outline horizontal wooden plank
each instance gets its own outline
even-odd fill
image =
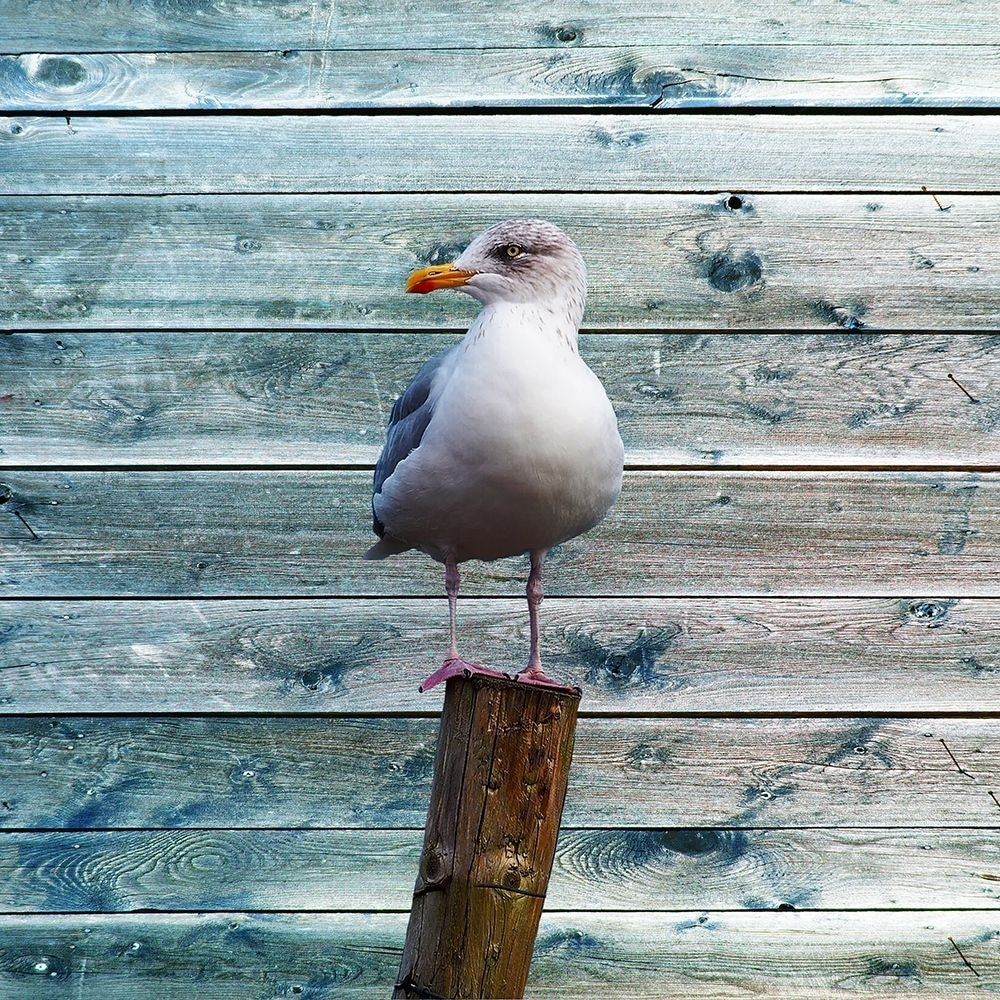
[[[141,333],[71,331],[58,334],[15,334],[0,338],[0,411],[4,430],[0,458],[4,463],[38,466],[159,464],[373,464],[383,443],[388,407],[423,361],[455,340],[455,334],[356,333]],[[971,334],[860,334],[850,340],[839,334],[649,334],[583,334],[580,352],[603,381],[616,409],[629,463],[686,465],[949,466],[1000,464],[1000,408],[989,394],[1000,360],[1000,337]]]
[[[10,329],[104,327],[250,327],[467,328],[475,306],[463,295],[405,296],[401,285],[412,268],[452,256],[487,224],[508,216],[541,216],[561,225],[578,241],[590,270],[589,328],[840,328],[852,334],[864,328],[931,329],[996,328],[1000,323],[1000,223],[994,196],[868,195],[746,195],[734,201],[722,195],[458,195],[318,195],[64,196],[0,198],[8,265],[0,279],[0,325]]]
[[[592,532],[555,548],[547,560],[546,581],[550,596],[684,595],[893,596],[938,592],[952,596],[1000,596],[1000,473],[726,472],[627,472],[622,494],[609,516]],[[334,596],[439,595],[442,585],[442,567],[415,551],[374,564],[360,559],[370,540],[370,474],[366,472],[196,470],[171,472],[4,472],[0,490],[0,594],[4,596]],[[525,558],[469,564],[465,593],[489,595],[524,593]]]
[[[561,910],[644,911],[771,909],[801,910],[1000,909],[1000,844],[996,831],[975,831],[623,829],[562,831],[545,903],[547,914]],[[411,830],[50,832],[0,834],[0,913],[261,910],[309,911],[352,910],[409,912],[423,839],[423,830]]]
[[[869,45],[856,38],[849,47],[806,44],[705,44],[606,47],[590,46],[585,36],[583,45],[561,44],[556,48],[325,50],[40,53],[0,56],[0,106],[13,110],[65,112],[146,109],[154,110],[471,107],[549,106],[655,108],[787,106],[1000,107],[1000,46],[986,44],[909,46],[886,43]]]
[[[822,1000],[846,995],[962,998],[995,991],[1000,977],[996,916],[980,912],[894,913],[866,919],[852,913],[714,913],[695,910],[666,919],[661,914],[613,914],[575,913],[542,915],[526,996],[535,1000],[599,994],[610,997],[727,1000],[743,994],[779,1000]],[[6,1000],[37,1000],[42,993],[82,1000],[135,1000],[137,987],[160,1000],[268,1000],[299,995],[314,1000],[366,1000],[387,994],[396,979],[406,922],[404,914],[231,915],[15,916],[0,918],[0,981]]]
[[[110,51],[307,49],[418,49],[542,47],[553,48],[589,45],[730,44],[736,35],[741,43],[882,44],[977,44],[993,38],[991,13],[958,0],[911,0],[904,15],[871,0],[845,7],[834,0],[791,6],[778,0],[761,0],[750,18],[741,0],[714,0],[679,6],[664,0],[652,0],[640,9],[625,0],[581,3],[553,0],[542,9],[527,0],[513,0],[500,18],[486,0],[463,4],[459,10],[447,2],[422,3],[419,17],[389,17],[381,8],[354,0],[331,5],[324,0],[200,0],[195,6],[93,0],[90,17],[80,18],[74,0],[1,0],[5,51],[106,52]]]
[[[995,186],[1000,167],[1000,123],[994,116],[804,115],[693,115],[656,117],[628,115],[418,115],[368,116],[233,116],[79,117],[68,126],[65,117],[0,117],[4,154],[0,194],[115,194],[305,192],[376,193],[454,191],[492,192],[577,191],[889,191],[939,190],[981,193]]]
[[[371,828],[421,827],[425,821],[438,727],[436,718],[27,716],[0,718],[0,828],[17,829],[344,827]],[[569,827],[933,827],[994,828],[1000,812],[991,792],[1000,786],[1000,719],[770,718],[641,718],[587,718],[580,722],[563,821]]]
[[[584,713],[671,712],[975,712],[1000,709],[1000,601],[916,598],[898,600],[686,599],[554,599],[547,599],[542,610],[542,649],[549,672],[582,688]],[[434,668],[448,646],[444,596],[437,600],[149,601],[0,601],[0,713],[196,711],[282,713],[428,711],[439,699],[418,693],[417,682]],[[459,608],[462,648],[472,659],[511,670],[528,661],[527,613],[521,598],[464,600]]]

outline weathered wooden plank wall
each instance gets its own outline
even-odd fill
[[[546,911],[675,912],[694,910],[772,910],[782,907],[885,912],[923,908],[931,895],[944,894],[952,907],[972,910],[996,907],[999,890],[990,875],[997,858],[996,831],[972,829],[640,829],[565,829],[561,836],[546,903]],[[419,867],[423,829],[383,830],[213,830],[197,829],[96,832],[10,833],[0,872],[11,898],[10,912],[176,911],[233,908],[311,912],[359,909],[372,912],[403,912],[411,905],[413,872]],[[861,854],[867,859],[863,869],[854,864]]]
[[[338,716],[334,718],[190,715],[133,717],[11,716],[1,737],[7,771],[0,786],[0,814],[6,827],[25,829],[228,827],[414,827],[425,819],[437,730],[436,718]],[[995,826],[997,807],[989,792],[1000,782],[1000,728],[993,719],[864,718],[707,718],[680,720],[630,716],[590,720],[580,736],[563,820],[569,825],[586,827],[797,826]]]
[[[563,543],[549,558],[551,595],[821,595],[892,595],[930,589],[961,596],[995,596],[1000,542],[1000,476],[997,472],[725,471],[655,471],[628,471],[626,488],[612,513],[586,538]],[[0,567],[0,593],[12,596],[142,596],[397,595],[425,596],[440,589],[440,567],[426,559],[410,558],[369,565],[356,557],[357,528],[370,518],[370,474],[364,471],[254,470],[11,472],[3,482],[10,554]],[[506,560],[470,568],[467,579],[483,594],[522,592],[526,560]]]
[[[549,30],[515,48],[467,48],[363,49],[290,48],[275,50],[113,52],[0,55],[0,91],[5,107],[22,112],[73,110],[353,109],[476,108],[652,108],[659,111],[705,107],[796,108],[807,106],[884,108],[997,107],[1000,103],[1000,44],[984,44],[985,31],[970,24],[976,43],[866,44],[867,30],[848,44],[780,43],[732,44],[730,38],[704,43],[661,44],[579,45],[574,38],[563,42]],[[741,34],[750,16],[744,12],[737,24]]]
[[[679,7],[668,0],[653,0],[638,10],[629,0],[554,0],[542,11],[530,0],[516,0],[505,7],[502,17],[486,18],[493,8],[474,3],[461,6],[426,4],[418,17],[392,17],[364,0],[347,0],[334,6],[291,0],[205,0],[198,0],[193,9],[173,3],[102,3],[99,14],[81,17],[75,0],[4,0],[0,5],[9,52],[200,51],[258,51],[279,48],[318,50],[489,50],[498,47],[556,52],[578,46],[712,45],[731,44],[736,31],[742,44],[829,44],[887,48],[929,44],[980,47],[995,42],[987,20],[977,21],[968,4],[928,0],[912,0],[902,17],[896,6],[865,0],[844,10],[836,0],[820,0],[808,5],[788,5],[779,0],[761,0],[750,13],[740,0],[725,0]]]
[[[980,115],[870,116],[757,114],[749,130],[745,116],[564,114],[559,116],[418,114],[401,115],[265,116],[70,117],[8,116],[0,119],[6,159],[0,194],[77,194],[268,193],[513,192],[648,191],[718,193],[720,177],[737,191],[776,192],[982,192],[983,173],[995,167],[998,139],[992,118]],[[928,219],[937,221],[931,196],[920,200]],[[558,129],[558,156],[553,156],[553,130]],[[415,236],[414,250],[427,250]]]
[[[1000,607],[995,599],[694,598],[547,598],[541,627],[550,664],[583,689],[589,714],[617,715],[634,712],[743,714],[772,712],[864,714],[897,712],[905,689],[907,710],[928,713],[978,713],[996,707],[1000,641]],[[192,600],[62,600],[2,601],[4,706],[7,712],[155,712],[382,713],[388,703],[403,712],[427,712],[428,703],[411,681],[448,638],[438,599],[205,599]],[[527,659],[528,637],[521,598],[489,599],[469,597],[462,609],[463,636],[486,662]]]
[[[11,260],[0,288],[0,319],[10,330],[39,328],[223,326],[263,329],[276,327],[432,328],[466,326],[469,306],[455,297],[402,297],[398,275],[456,252],[455,244],[418,244],[448,218],[449,234],[466,243],[484,223],[512,214],[546,217],[573,232],[590,266],[587,328],[839,328],[857,332],[870,327],[995,329],[1000,323],[1000,225],[993,195],[950,195],[942,212],[931,195],[861,195],[577,194],[238,195],[86,196],[21,196],[0,199]]]
[[[304,332],[263,337],[258,333],[184,331],[154,333],[73,331],[57,335],[16,332],[5,347],[18,384],[7,383],[0,408],[5,432],[0,447],[6,464],[60,467],[67,465],[171,465],[180,454],[191,467],[235,463],[248,467],[321,464],[372,466],[380,450],[389,402],[404,389],[409,373],[459,335],[389,330],[366,332]],[[987,392],[1000,362],[1000,336],[960,334],[686,334],[583,334],[580,350],[603,381],[616,408],[630,465],[846,467],[862,456],[879,467],[961,469],[996,465],[1000,456],[1000,404]],[[971,406],[962,386],[980,400]]]
[[[996,948],[996,919],[981,911],[879,913],[876,921],[861,920],[856,912],[694,912],[667,915],[583,912],[543,915],[536,948],[530,996],[550,1000],[583,993],[623,993],[644,1000],[730,999],[741,993],[777,1000],[801,1000],[854,993],[878,997],[923,995],[966,1000],[982,979],[988,989],[1000,974]],[[48,994],[71,996],[77,988],[105,1000],[135,1000],[135,982],[151,997],[211,996],[223,1000],[312,996],[372,1000],[398,972],[398,945],[405,931],[405,914],[306,914],[218,912],[182,915],[60,916],[0,917],[6,952],[18,958],[11,962],[9,1000],[37,1000],[42,987]],[[87,963],[76,957],[85,948]]]
[[[387,995],[397,967],[427,799],[439,701],[414,687],[445,646],[440,574],[420,558],[365,565],[367,484],[389,406],[419,363],[466,328],[472,305],[459,296],[404,297],[400,285],[409,268],[448,257],[485,224],[510,214],[542,214],[567,227],[586,254],[592,286],[582,349],[611,392],[626,440],[628,473],[620,506],[600,529],[553,554],[542,627],[550,668],[585,689],[576,766],[530,986],[531,996],[721,997],[966,996],[1000,990],[1000,255],[1000,41],[988,6],[952,0],[655,4],[426,4],[402,17],[364,3],[129,0],[0,0],[0,995],[17,1000],[356,998]],[[522,566],[513,561],[469,569],[461,615],[469,650],[489,663],[517,664],[527,652]]]

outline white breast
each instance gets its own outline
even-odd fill
[[[575,330],[560,325],[554,315],[531,306],[506,304],[484,308],[466,336],[460,358],[436,404],[434,414],[419,447],[399,464],[376,499],[378,515],[391,533],[441,559],[450,551],[459,559],[492,559],[550,547],[591,528],[609,509],[621,488],[623,450],[615,416],[602,385],[575,351]]]

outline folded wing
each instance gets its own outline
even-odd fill
[[[434,414],[435,403],[453,368],[461,344],[457,344],[429,359],[418,371],[403,393],[394,403],[387,428],[387,439],[375,467],[373,482],[373,531],[384,540],[387,535],[386,527],[375,512],[374,501],[400,462],[418,448]],[[383,554],[378,543],[369,554],[375,558]],[[404,544],[400,547],[393,546],[390,551],[401,551],[409,547]]]

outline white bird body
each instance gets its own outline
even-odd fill
[[[552,547],[593,527],[611,507],[621,488],[623,448],[614,413],[603,386],[576,351],[576,330],[568,337],[550,311],[534,304],[498,303],[484,307],[453,354],[439,368],[430,392],[434,411],[418,447],[398,463],[374,500],[374,511],[389,534],[443,562],[450,554],[459,562],[471,559],[490,560]]]
[[[376,560],[415,548],[444,563],[450,614],[450,652],[443,665],[425,681],[422,691],[460,673],[497,673],[459,658],[456,641],[456,608],[460,577],[457,564],[470,559],[488,560],[530,553],[531,567],[527,588],[531,641],[528,667],[517,676],[528,683],[558,686],[542,672],[539,650],[538,607],[542,598],[542,565],[546,550],[593,527],[609,510],[621,490],[624,451],[614,411],[600,382],[578,354],[577,339],[587,290],[583,259],[572,241],[558,228],[540,220],[509,220],[482,232],[453,264],[426,267],[411,275],[406,290],[419,293],[456,287],[484,305],[462,341],[426,362],[394,404],[385,445],[375,469],[372,509],[378,541],[365,555]]]

